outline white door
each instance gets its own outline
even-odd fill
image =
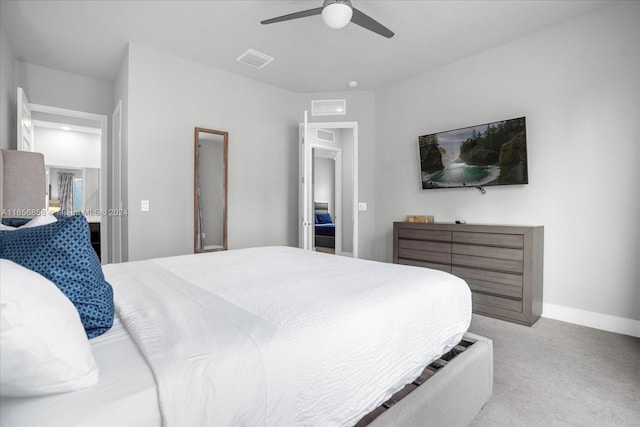
[[[326,129],[345,130],[350,133],[350,142],[351,146],[349,160],[345,161],[342,155],[341,159],[340,176],[339,180],[342,190],[342,194],[347,195],[341,209],[344,214],[339,218],[340,228],[342,229],[340,237],[336,236],[336,241],[340,240],[340,252],[336,246],[336,254],[358,258],[358,252],[358,126],[357,122],[320,122],[308,123],[307,114],[305,110],[304,122],[299,125],[300,154],[299,191],[299,247],[308,250],[314,250],[313,189],[312,181],[313,173],[313,147],[322,148],[323,144],[314,140],[313,136],[317,129]]]
[[[335,205],[336,217],[335,221],[336,225],[335,234],[335,254],[342,254],[342,242],[343,230],[342,224],[344,220],[342,205],[343,196],[342,193],[342,150],[337,150],[335,157],[335,178],[334,176],[335,187],[334,191],[335,197]],[[346,218],[347,222],[352,218]]]
[[[17,87],[17,92],[17,139],[17,150],[22,151],[34,151],[33,142],[31,108],[25,93],[21,87]]]
[[[308,114],[305,109],[303,123],[300,124],[299,137],[299,193],[300,197],[299,204],[299,247],[306,250],[313,250],[313,234],[314,226],[312,200],[312,161],[313,163],[311,144],[308,143]]]

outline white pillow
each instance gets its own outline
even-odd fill
[[[19,229],[39,226],[48,224],[58,221],[54,216],[47,212],[43,215],[38,215],[34,217],[28,222],[20,227],[14,227],[5,225],[0,223],[0,231],[11,231]]]
[[[36,396],[81,390],[98,382],[99,372],[77,310],[68,298],[51,282],[42,276],[20,265],[5,259],[0,260],[0,395],[13,397]]]

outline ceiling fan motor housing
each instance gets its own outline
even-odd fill
[[[325,7],[332,4],[345,4],[349,6],[350,7],[352,7],[351,0],[324,0],[322,7],[324,8]]]
[[[331,28],[338,29],[345,27],[352,19],[353,9],[350,0],[324,0],[322,8],[322,17],[325,24]]]

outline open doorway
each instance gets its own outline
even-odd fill
[[[300,248],[320,251],[358,258],[358,236],[357,197],[358,193],[357,168],[357,122],[326,122],[310,123],[304,122],[300,127]],[[333,227],[334,236],[326,236],[331,233]]]
[[[50,211],[61,210],[83,213],[89,223],[91,234],[91,243],[103,264],[109,262],[108,242],[109,230],[107,202],[107,150],[108,142],[107,117],[103,115],[29,103],[23,90],[18,87],[18,150],[40,152],[45,157],[47,207]]]

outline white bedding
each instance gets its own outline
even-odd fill
[[[153,377],[129,336],[124,354],[120,337],[114,351],[95,355],[103,376],[95,389],[35,401],[2,402],[0,425],[42,425],[42,420],[60,420],[57,425],[159,425],[159,404],[165,425],[296,425],[313,426],[352,425],[417,376],[426,365],[454,346],[462,337],[471,320],[471,295],[465,282],[451,275],[433,270],[359,260],[283,247],[267,247],[183,256],[104,266],[105,275],[114,288],[116,311],[146,357]],[[74,405],[92,418],[67,417],[66,408]],[[27,413],[45,407],[47,418]],[[90,393],[93,399],[84,401],[81,393]],[[119,330],[106,333],[105,342]],[[176,360],[187,357],[187,365]],[[22,418],[10,418],[19,413]]]
[[[295,360],[296,380],[295,425],[352,425],[406,384],[416,378],[424,367],[456,344],[468,328],[471,317],[471,297],[467,284],[459,278],[438,271],[353,259],[283,247],[247,249],[147,261],[272,323],[290,342]]]
[[[295,387],[290,348],[271,323],[187,282],[150,261],[124,264],[109,270],[109,277],[117,297],[116,308],[123,322],[140,347],[154,373],[159,392],[161,414],[166,426],[292,426]]]
[[[2,398],[0,405],[0,426],[25,426],[42,427],[46,426],[81,427],[90,426],[95,427],[122,426],[157,427],[161,425],[156,386],[152,373],[136,345],[117,317],[112,328],[106,333],[89,341],[100,372],[100,379],[98,385],[81,391],[34,398]]]

